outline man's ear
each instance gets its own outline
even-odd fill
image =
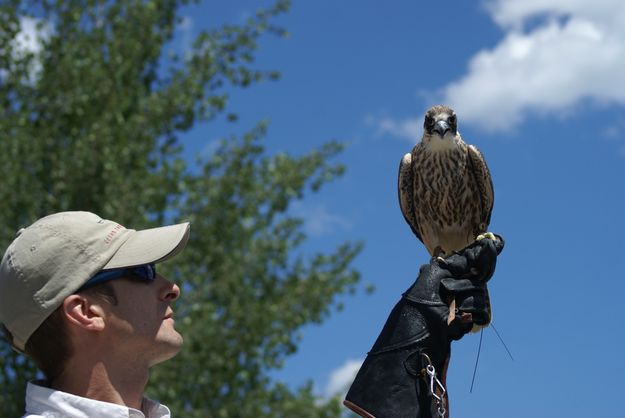
[[[76,294],[72,294],[64,299],[63,305],[63,312],[69,323],[87,330],[100,331],[104,328],[105,323],[104,318],[104,313],[100,305],[92,302],[89,298]]]

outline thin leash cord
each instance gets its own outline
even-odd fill
[[[476,360],[473,373],[470,390],[470,393],[472,393],[473,388],[479,361],[481,350],[483,335],[483,327],[480,331],[480,338]],[[496,334],[499,340],[505,349],[512,361],[515,361],[510,351],[505,343],[503,339],[494,325],[491,321],[490,326]]]
[[[479,342],[477,355],[473,373],[470,390],[470,393],[472,393],[473,388],[476,375],[476,373],[479,361],[482,343],[483,335],[483,327],[480,331],[480,338]]]
[[[507,352],[510,358],[514,361],[514,359],[510,351],[497,330],[493,323],[491,323],[490,326],[495,332],[499,340],[500,341]]]

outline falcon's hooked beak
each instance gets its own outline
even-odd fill
[[[445,133],[451,130],[450,126],[449,125],[446,121],[440,120],[439,120],[432,129],[433,131],[437,132],[440,136],[442,138],[444,137]]]

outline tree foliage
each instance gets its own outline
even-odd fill
[[[262,122],[240,138],[225,138],[214,153],[193,165],[181,159],[180,133],[227,110],[228,91],[278,77],[276,72],[254,69],[254,57],[260,37],[269,32],[280,37],[285,32],[273,24],[275,16],[288,10],[289,2],[281,0],[242,23],[204,31],[197,35],[191,50],[169,55],[164,53],[181,21],[180,8],[187,2],[178,0],[9,0],[0,5],[0,243],[5,249],[19,228],[48,213],[65,210],[88,210],[137,228],[184,220],[192,221],[192,236],[186,251],[162,269],[182,286],[183,294],[176,307],[177,325],[185,337],[185,345],[180,355],[154,370],[148,393],[171,406],[176,416],[205,417],[336,417],[341,413],[337,402],[319,403],[309,385],[293,390],[268,378],[269,370],[281,367],[286,356],[297,351],[298,331],[305,324],[322,321],[336,304],[336,297],[355,288],[359,275],[350,265],[361,245],[348,242],[329,252],[305,256],[296,251],[304,240],[302,221],[289,214],[289,204],[343,173],[342,165],[330,162],[343,148],[333,141],[302,156],[266,153],[262,142],[267,126]],[[18,416],[22,413],[25,382],[35,376],[34,366],[23,356],[13,352],[5,342],[0,342],[0,416]],[[37,26],[39,38],[24,39],[25,24]]]

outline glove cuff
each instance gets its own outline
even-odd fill
[[[363,417],[381,417],[398,418],[419,416],[420,405],[432,405],[431,393],[421,372],[425,365],[422,353],[426,353],[430,358],[433,366],[441,373],[450,351],[450,341],[432,331],[428,326],[427,315],[422,312],[423,306],[413,301],[405,294],[391,312],[384,327],[360,369],[346,396],[345,405]],[[434,309],[444,309],[443,305]]]

